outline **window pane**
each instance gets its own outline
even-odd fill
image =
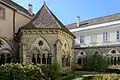
[[[80,36],[80,43],[84,43],[84,36]]]
[[[108,39],[108,33],[106,31],[106,42]]]
[[[104,43],[106,41],[108,41],[108,32],[103,32],[103,39]]]
[[[120,35],[119,31],[117,31],[116,36],[117,36],[117,40],[119,40],[120,39],[119,36],[120,36],[119,33]]]

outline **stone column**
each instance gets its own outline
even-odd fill
[[[111,57],[111,65],[113,65],[113,57]]]
[[[118,57],[118,65],[120,65],[120,57]]]
[[[118,57],[116,57],[116,65],[118,65]]]

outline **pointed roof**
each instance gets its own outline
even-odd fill
[[[23,29],[31,29],[44,28],[42,29],[46,28],[44,29],[49,28],[47,29],[54,28],[58,28],[63,30],[71,35],[75,37],[65,26],[61,23],[58,19],[50,10],[46,5],[46,3],[44,3],[44,4],[41,8],[29,23],[22,27],[20,28]]]

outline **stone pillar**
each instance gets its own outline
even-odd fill
[[[118,65],[120,65],[120,57],[118,57]]]

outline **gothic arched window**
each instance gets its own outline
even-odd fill
[[[11,59],[10,54],[7,54],[6,64],[7,63],[11,63]]]
[[[46,60],[45,55],[44,53],[42,59],[42,64],[46,64]]]
[[[5,64],[5,58],[4,54],[1,54],[0,62],[0,66],[2,64]]]
[[[37,54],[37,63],[41,64],[40,54]]]
[[[36,59],[34,54],[33,53],[32,61],[35,65],[36,63]]]

